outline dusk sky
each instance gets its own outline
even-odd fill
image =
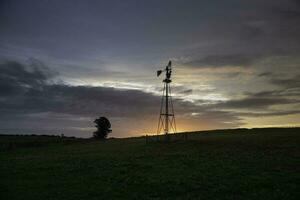
[[[172,86],[175,113],[178,131],[236,128],[296,126],[300,126],[300,0],[230,0],[226,1],[208,0],[106,0],[85,0],[35,0],[0,0],[0,134],[63,134],[67,136],[91,137],[95,130],[93,120],[100,116],[106,116],[112,123],[112,137],[122,137],[155,134],[159,116],[160,96],[162,92],[162,77],[156,78],[156,70],[164,68],[170,59],[173,63]]]

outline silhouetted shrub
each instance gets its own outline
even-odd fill
[[[100,117],[94,120],[95,125],[96,124],[95,126],[97,129],[98,130],[93,133],[93,136],[96,138],[103,139],[107,138],[109,132],[110,133],[112,131],[111,128],[111,124],[107,118],[105,117]]]

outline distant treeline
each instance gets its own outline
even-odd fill
[[[35,137],[57,137],[61,138],[61,137],[73,139],[77,138],[74,136],[64,136],[63,134],[61,135],[51,135],[41,134],[43,135],[35,134],[0,134],[0,138],[2,136],[13,136],[11,137],[16,136],[20,136],[24,137],[22,136],[30,137],[34,136]]]
[[[70,144],[79,141],[84,140],[71,136],[73,137],[66,137],[62,135],[46,135],[26,134],[19,134],[15,135],[9,134],[0,134],[0,151],[7,150],[9,150],[18,148],[31,147],[41,147],[51,145],[61,145]]]

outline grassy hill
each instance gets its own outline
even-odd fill
[[[179,136],[173,136],[168,143],[156,142],[154,138],[149,138],[147,145],[145,138],[111,139],[107,141],[97,141],[89,139],[81,139],[39,136],[0,136],[0,199],[53,199],[57,200],[62,199],[90,200],[97,199],[249,199],[300,199],[300,128],[279,128],[277,129],[249,129],[223,130],[188,133],[188,141],[178,140]]]

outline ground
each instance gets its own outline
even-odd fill
[[[159,142],[154,138],[148,138],[147,144],[145,138],[111,139],[107,141],[38,136],[0,136],[0,199],[44,199],[66,200],[71,199],[89,200],[98,199],[228,199],[300,199],[300,128],[286,128],[284,129],[251,129],[225,130],[189,133],[187,141],[179,140],[179,136],[172,137],[170,142]]]

